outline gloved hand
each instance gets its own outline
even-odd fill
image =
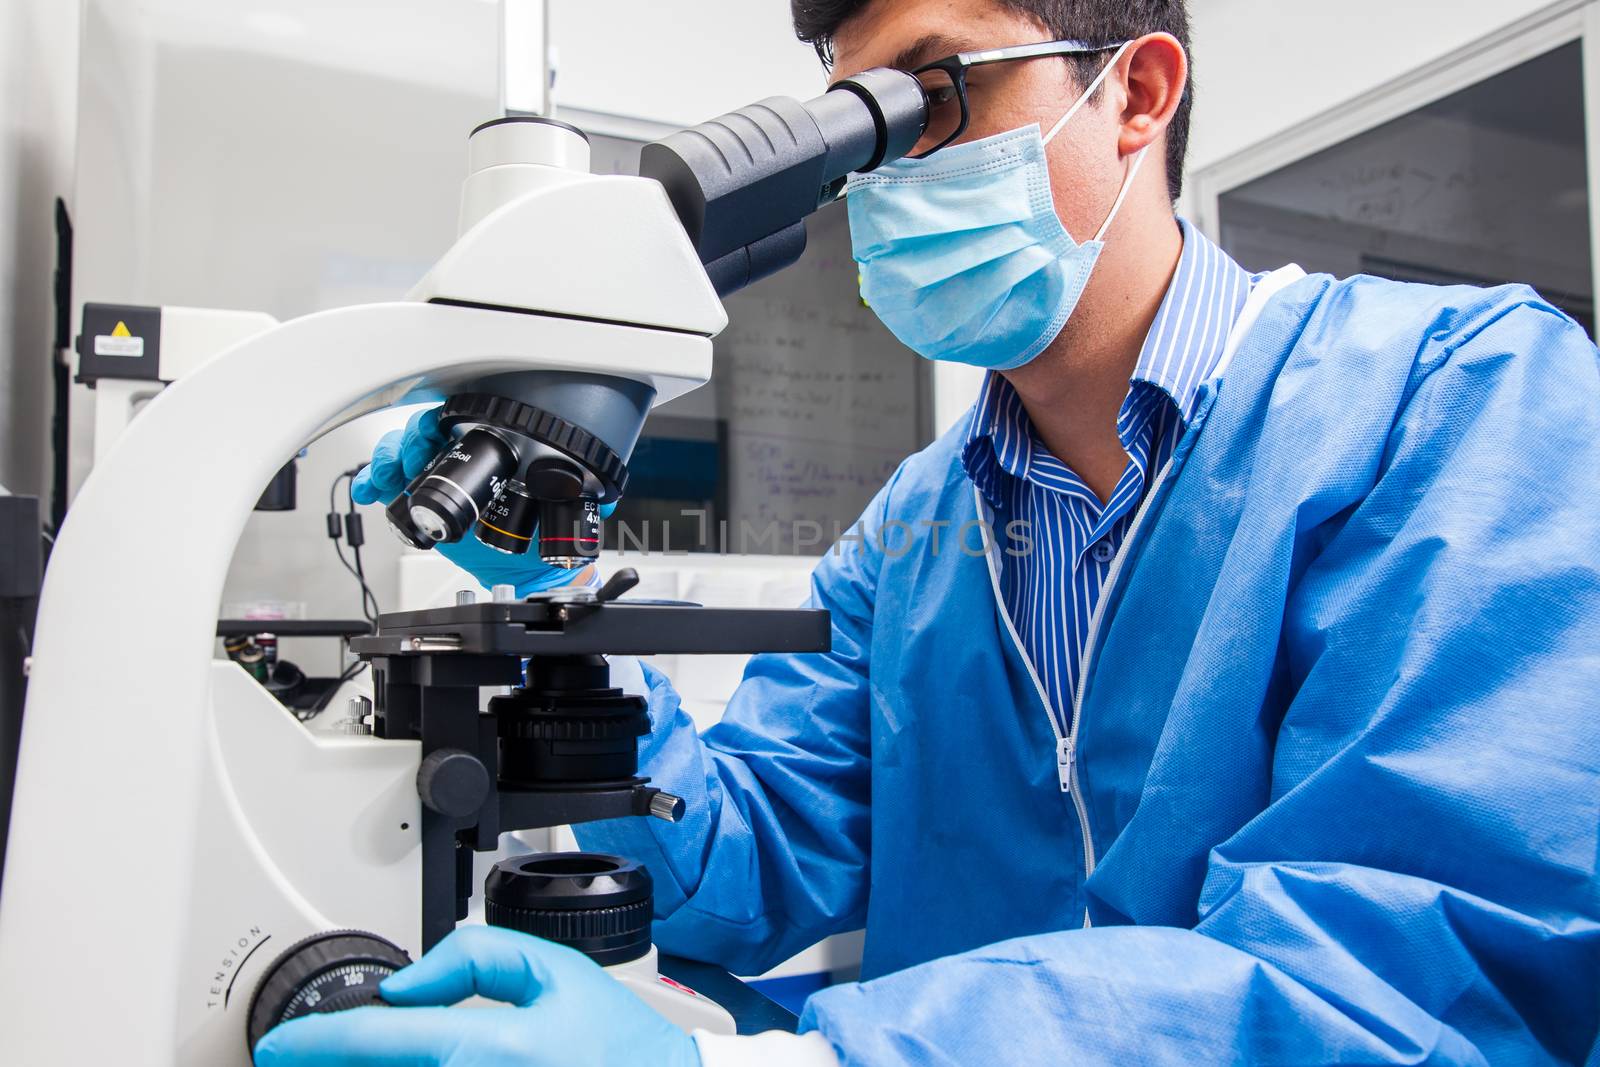
[[[379,440],[370,463],[356,476],[350,489],[356,504],[389,504],[448,442],[448,435],[439,425],[439,408],[431,408],[414,413],[404,430],[387,433]],[[576,572],[547,565],[536,553],[509,555],[486,546],[474,536],[468,536],[455,543],[440,543],[435,550],[479,581],[487,590],[498,584],[514,585],[518,597],[570,584],[576,578],[593,573],[588,568]],[[600,508],[602,517],[611,515],[615,504]]]
[[[371,1007],[307,1016],[272,1029],[255,1047],[255,1067],[572,1067],[575,1063],[603,1067],[701,1067],[697,1043],[579,952],[531,936],[494,927],[465,927],[455,931],[413,965],[394,974],[379,985],[382,996],[396,1008]],[[447,1007],[475,994],[515,1006],[482,1009]]]

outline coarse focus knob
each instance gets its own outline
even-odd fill
[[[465,818],[479,811],[488,796],[491,784],[489,771],[478,757],[461,749],[440,749],[429,754],[422,762],[417,775],[417,787],[420,798],[429,809],[451,818]]]
[[[315,934],[292,945],[271,964],[256,987],[248,1010],[246,1039],[253,1059],[254,1047],[267,1032],[278,1025],[303,1016],[371,1005],[384,1006],[377,987],[383,979],[413,962],[402,949],[383,938],[365,932],[344,930]]]

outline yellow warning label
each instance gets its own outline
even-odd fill
[[[114,337],[123,338],[132,336],[130,331],[124,321],[118,321],[110,336]]]

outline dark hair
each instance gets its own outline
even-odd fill
[[[1118,43],[1156,32],[1167,32],[1180,41],[1187,52],[1191,46],[1187,0],[997,0],[1001,5],[1032,17],[1057,39],[1081,40],[1093,43]],[[813,45],[825,65],[832,67],[834,38],[841,26],[867,6],[872,0],[790,0],[795,32],[801,40]],[[1175,202],[1181,194],[1194,94],[1192,74],[1189,86],[1167,130],[1167,173],[1170,196]],[[1079,85],[1087,85],[1099,73],[1106,57],[1097,55],[1070,59]],[[996,46],[1027,42],[995,42]]]

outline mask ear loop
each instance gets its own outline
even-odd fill
[[[1102,86],[1121,59],[1135,42],[1130,40],[1121,45],[1111,59],[1103,68],[1088,88],[1043,138],[1043,145],[1048,146],[1066,124],[1074,117]],[[1093,240],[1097,242],[1102,241],[1113,223],[1131,189],[1148,151],[1148,146],[1136,154],[1117,197],[1104,223]]]
[[[1111,227],[1132,187],[1135,179],[1149,150],[1149,145],[1137,152],[1132,162],[1127,176],[1106,220],[1093,239],[1096,243],[1102,241]]]
[[[1082,108],[1094,95],[1109,76],[1122,57],[1135,42],[1129,40],[1121,46],[1087,89],[1061,119],[1054,125],[1043,139],[1043,143],[1048,146],[1061,130]]]

